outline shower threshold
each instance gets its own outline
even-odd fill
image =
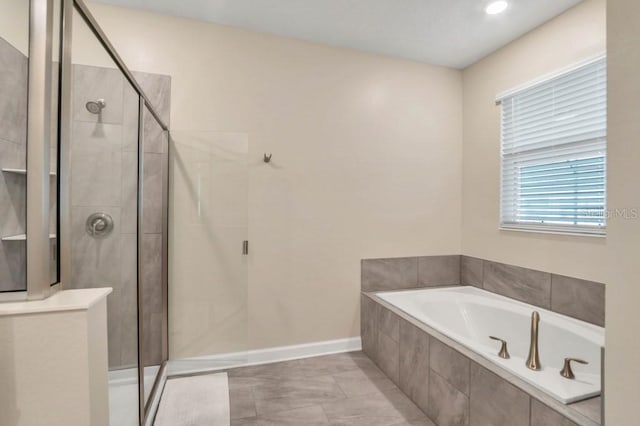
[[[110,426],[135,426],[139,424],[138,415],[138,368],[122,369],[109,371],[109,400]],[[155,379],[159,372],[160,366],[157,365],[153,366],[145,367],[144,378],[145,400],[149,398]]]

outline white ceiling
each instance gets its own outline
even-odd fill
[[[101,2],[209,21],[216,23],[316,42],[458,68],[464,68],[583,0],[509,0],[509,8],[502,15],[490,16],[485,14],[484,9],[491,0],[94,0]]]

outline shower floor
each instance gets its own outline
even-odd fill
[[[109,396],[110,426],[134,426],[138,425],[138,391],[137,368],[114,370],[109,372]],[[151,366],[145,368],[144,381],[145,399],[148,399],[150,393],[155,379],[159,370],[159,366]]]

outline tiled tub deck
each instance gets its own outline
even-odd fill
[[[373,293],[364,292],[361,296],[361,331],[363,350],[396,385],[439,426],[552,426],[600,426],[600,398],[594,398],[569,405],[564,405],[489,361],[382,300]]]

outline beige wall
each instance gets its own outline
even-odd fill
[[[499,230],[500,128],[500,109],[494,103],[497,94],[605,51],[606,29],[605,14],[606,0],[588,0],[466,69],[463,73],[464,117],[462,247],[463,254],[555,273],[602,282],[606,281],[605,257],[607,238],[564,236]]]
[[[29,2],[22,0],[0,0],[0,36],[24,54],[28,56],[29,30]]]
[[[460,253],[462,107],[461,72],[453,70],[228,28],[196,21],[96,5],[91,9],[131,69],[172,75],[172,126],[173,130],[241,133],[249,139],[249,175],[248,222],[252,253],[248,261],[248,348],[259,348],[359,336],[360,258]],[[200,236],[211,229],[174,218],[188,215],[189,203],[174,204],[171,242],[171,353],[173,357],[200,355],[216,348],[216,332],[205,333],[197,321],[218,321],[208,316],[210,288],[217,285],[205,260],[193,265],[189,259],[205,245]],[[193,190],[185,180],[176,179],[173,190],[177,194]],[[263,152],[274,153],[271,167],[260,162]],[[187,316],[198,320],[180,321]]]
[[[636,0],[608,0],[608,73],[609,79],[608,98],[608,202],[611,209],[640,209],[640,81],[637,76],[640,65],[640,3]],[[628,425],[637,423],[636,407],[640,398],[640,364],[638,360],[640,349],[638,306],[640,296],[640,220],[615,217],[608,223],[608,257],[609,273],[607,290],[606,425]]]

